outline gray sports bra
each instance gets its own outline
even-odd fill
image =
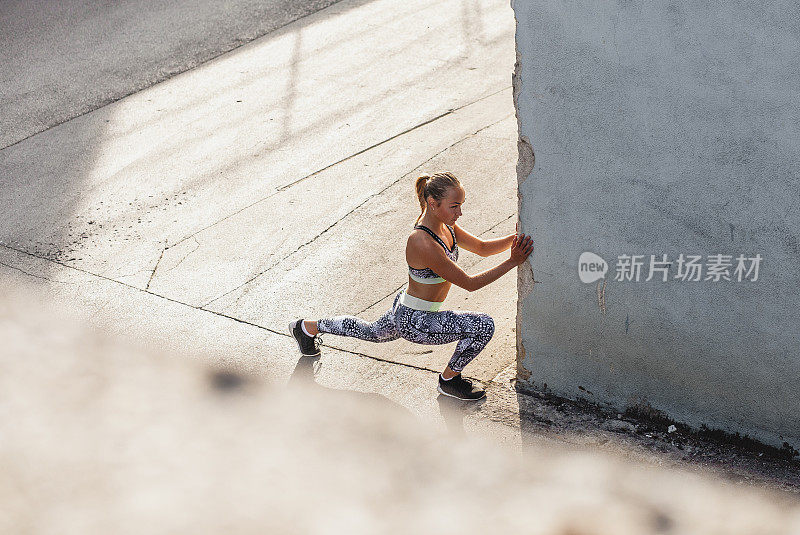
[[[447,281],[438,275],[429,268],[419,269],[413,268],[409,265],[409,274],[412,279],[423,284],[435,284]],[[453,238],[453,251],[449,250],[443,240],[430,229],[422,225],[415,225],[414,229],[421,229],[429,234],[443,247],[448,258],[455,262],[458,258],[458,246],[456,242],[455,235],[453,228],[446,224]]]

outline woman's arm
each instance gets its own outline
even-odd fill
[[[511,256],[499,265],[495,267],[478,274],[471,277],[472,282],[476,290],[496,280],[515,267],[517,267],[526,261],[528,257],[533,251],[533,240],[530,236],[513,234],[509,236],[512,242],[501,250],[511,249]],[[506,240],[504,238],[499,240]]]
[[[533,251],[533,243],[530,237],[523,234],[515,241],[516,235],[512,236],[511,257],[497,266],[472,276],[469,275],[445,255],[443,250],[437,243],[427,240],[422,246],[428,259],[429,267],[436,273],[448,281],[471,292],[479,289],[495,281],[512,269],[523,263]]]
[[[512,259],[507,259],[499,265],[472,276],[470,277],[471,289],[467,288],[470,292],[481,288],[495,281],[512,269],[520,265]]]
[[[516,234],[512,234],[505,237],[485,240],[483,240],[481,248],[483,253],[481,256],[489,256],[503,252],[509,249],[512,245],[512,243]]]
[[[511,246],[515,234],[500,238],[485,240],[478,238],[462,228],[456,223],[454,227],[456,239],[460,247],[478,255],[484,257],[499,253],[508,250]]]

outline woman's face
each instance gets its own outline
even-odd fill
[[[436,203],[436,208],[434,212],[441,221],[449,225],[453,225],[458,217],[462,216],[461,207],[465,200],[465,189],[458,187],[452,187],[447,190],[445,198],[440,203]]]

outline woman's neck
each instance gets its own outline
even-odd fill
[[[444,224],[439,219],[434,216],[429,216],[426,210],[426,212],[420,220],[418,224],[425,226],[437,233],[442,233],[444,230]]]

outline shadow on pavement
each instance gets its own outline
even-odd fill
[[[440,394],[437,399],[437,403],[441,414],[448,430],[452,435],[461,437],[466,435],[464,427],[464,420],[465,416],[478,412],[485,403],[487,398],[476,401],[464,401],[456,399]]]
[[[314,378],[321,365],[321,360],[319,356],[315,357],[302,356],[298,361],[288,381],[288,387],[313,388],[327,395],[344,398],[350,401],[354,400],[371,408],[380,410],[380,414],[393,418],[399,419],[418,420],[416,416],[404,407],[392,401],[381,394],[331,388],[320,385]]]

